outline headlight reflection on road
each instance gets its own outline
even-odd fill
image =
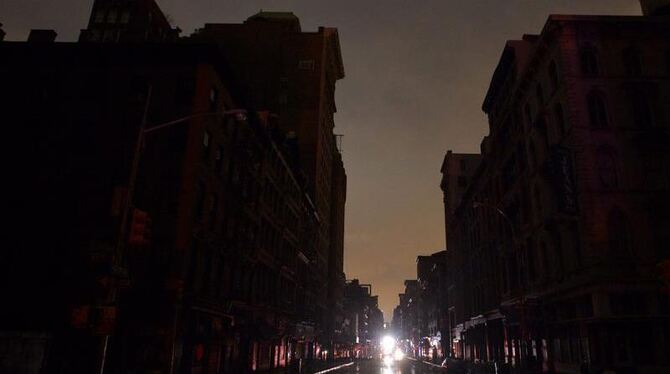
[[[391,367],[393,365],[394,361],[394,359],[392,357],[388,356],[384,356],[383,361],[385,367]]]

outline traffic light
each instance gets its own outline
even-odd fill
[[[138,247],[145,246],[149,244],[151,236],[151,220],[147,212],[137,209],[133,209],[131,226],[128,240],[128,244],[131,246]]]

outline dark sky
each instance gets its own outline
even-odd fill
[[[292,11],[300,18],[304,30],[311,31],[320,26],[339,27],[346,78],[337,85],[336,133],[344,134],[343,147],[348,179],[348,192],[345,241],[345,269],[348,278],[356,277],[373,284],[373,292],[380,294],[380,304],[388,321],[403,286],[403,280],[415,277],[415,257],[445,248],[444,229],[439,169],[445,151],[476,152],[487,130],[486,119],[480,108],[491,76],[506,40],[519,38],[523,33],[539,33],[549,14],[641,14],[637,0],[291,0],[279,1],[243,0],[157,0],[164,11],[187,33],[207,22],[240,22],[259,10]],[[80,29],[85,27],[92,2],[88,0],[0,0],[0,19],[9,40],[25,40],[29,28],[55,28],[61,41],[74,41]]]

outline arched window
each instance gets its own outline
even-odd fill
[[[636,77],[642,75],[642,67],[641,52],[637,48],[633,47],[629,47],[624,50],[622,56],[625,72],[628,76],[632,76]]]
[[[588,96],[587,101],[588,109],[589,113],[590,121],[592,128],[600,129],[608,127],[608,119],[607,110],[604,98],[600,92],[596,91],[592,91]]]
[[[608,147],[600,147],[597,152],[597,173],[601,188],[610,189],[618,187],[619,177],[617,167],[617,158],[613,150]]]
[[[597,54],[594,48],[590,47],[584,47],[580,52],[580,58],[582,73],[585,75],[589,75],[593,76],[598,75],[600,70],[599,67]]]
[[[558,69],[556,64],[555,61],[551,61],[548,70],[550,81],[551,86],[550,87],[551,90],[554,91],[558,88],[559,82]]]
[[[620,209],[616,208],[609,213],[607,223],[609,250],[611,255],[622,256],[627,256],[632,253],[631,249],[632,239],[628,219]]]
[[[565,117],[562,105],[558,103],[554,105],[554,114],[556,126],[559,133],[561,137],[563,137],[567,131],[567,125],[565,121]]]

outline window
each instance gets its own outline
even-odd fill
[[[120,20],[120,23],[125,24],[129,23],[130,17],[130,12],[127,10],[126,10],[122,12]]]
[[[95,14],[94,18],[94,22],[97,23],[103,23],[105,19],[105,11],[103,10],[98,10]]]
[[[599,74],[599,68],[597,56],[595,49],[590,47],[586,47],[581,50],[580,55],[581,68],[584,75],[589,75],[594,76]]]
[[[601,188],[608,189],[616,188],[618,185],[617,158],[613,151],[607,147],[601,147],[597,152],[597,172],[600,185]]]
[[[596,91],[589,93],[587,101],[588,101],[588,108],[591,126],[596,129],[600,129],[608,127],[608,118],[607,111],[604,99],[602,94]]]
[[[559,133],[561,137],[563,137],[567,131],[567,125],[565,121],[565,117],[562,105],[560,103],[556,103],[554,107],[554,113],[556,126]]]
[[[205,192],[205,186],[203,182],[199,182],[196,186],[194,206],[194,213],[195,217],[198,221],[202,220],[203,212],[204,214]]]
[[[315,66],[315,64],[314,60],[300,60],[299,63],[299,69],[302,70],[314,70]]]
[[[642,68],[641,53],[637,48],[633,47],[628,47],[623,52],[623,62],[625,73],[627,76],[637,77],[642,75]]]
[[[553,60],[550,64],[548,69],[551,87],[549,88],[553,91],[552,92],[556,90],[558,88],[559,82],[558,69],[556,64]]]
[[[615,207],[610,213],[607,220],[609,248],[610,254],[617,256],[627,256],[631,254],[631,242],[632,244],[630,228],[627,218],[623,212],[619,209]]]
[[[635,90],[629,94],[635,125],[641,128],[647,128],[655,126],[655,115],[653,101],[652,97],[644,90]]]
[[[116,23],[118,14],[117,10],[113,9],[112,9],[108,12],[107,17],[107,23],[114,24],[112,23]]]
[[[210,142],[211,138],[209,131],[205,131],[203,137],[203,158],[206,159],[209,157],[210,146]]]
[[[216,168],[217,171],[222,171],[223,169],[224,159],[223,154],[224,156],[224,147],[222,146],[217,147],[217,148],[215,156]]]
[[[210,204],[209,208],[210,222],[214,223],[216,219],[218,211],[219,201],[218,195],[214,194],[210,197]]]
[[[216,110],[218,105],[219,93],[217,88],[213,87],[210,90],[209,96],[210,110],[214,111]]]

